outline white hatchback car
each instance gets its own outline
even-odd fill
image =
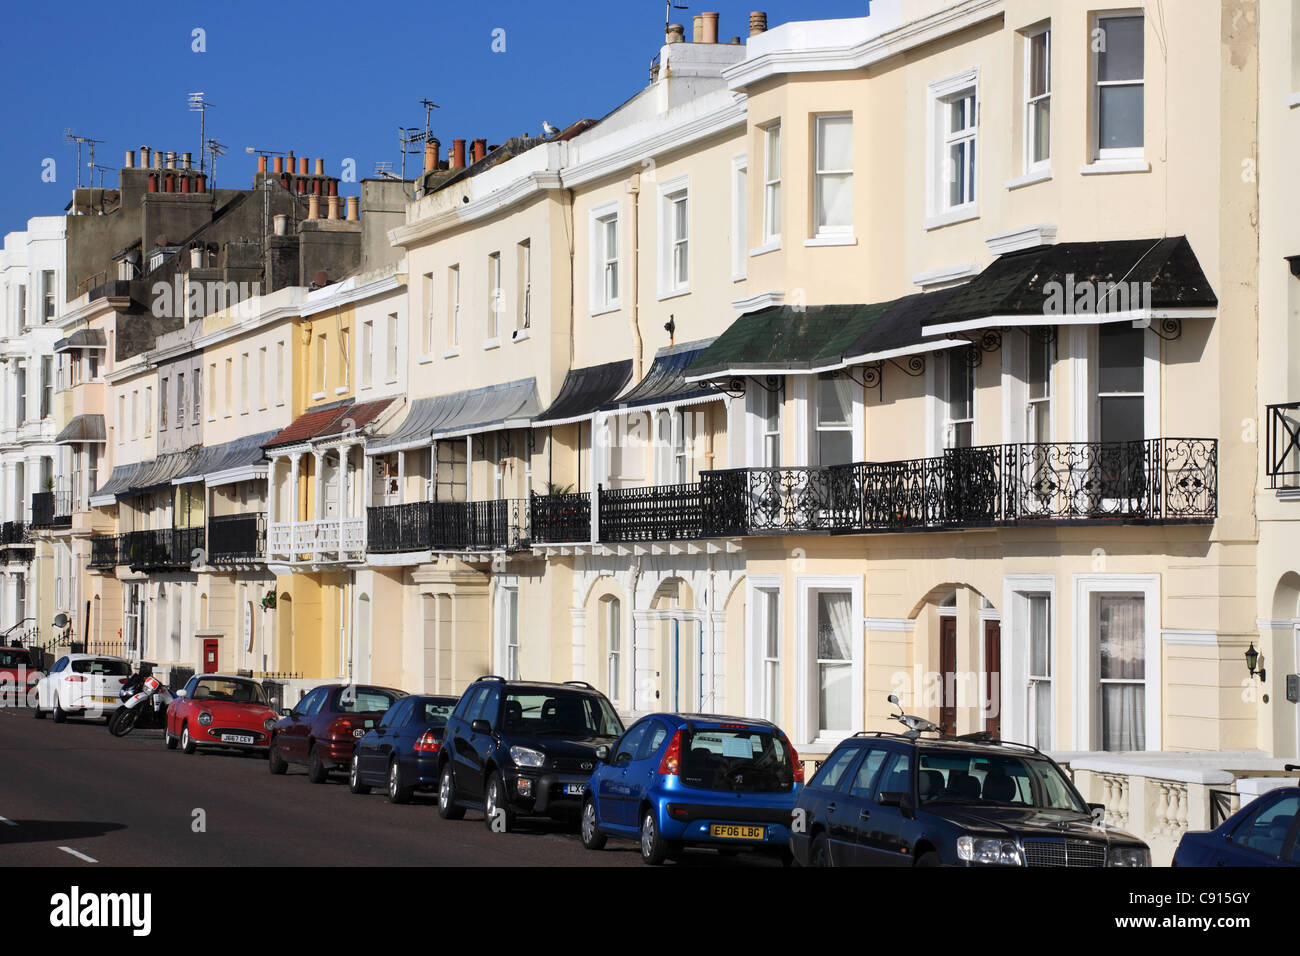
[[[109,717],[121,706],[120,694],[123,685],[132,673],[130,662],[123,657],[88,654],[69,654],[58,659],[37,685],[37,694],[34,711],[36,719],[43,719],[49,711],[56,722],[63,722],[68,716]]]

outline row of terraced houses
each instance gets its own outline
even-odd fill
[[[1181,832],[1213,823],[1245,796],[1276,784],[1300,742],[1300,559],[1295,548],[1300,477],[1300,198],[1289,161],[1300,131],[1300,3],[1206,0],[1102,6],[1083,0],[874,0],[869,17],[772,25],[755,13],[732,42],[714,14],[668,30],[643,89],[600,120],[579,120],[552,137],[428,141],[419,177],[367,179],[350,198],[320,158],[262,156],[250,189],[212,189],[186,156],[145,148],[127,153],[118,188],[78,189],[64,215],[38,218],[5,239],[0,354],[0,625],[43,650],[117,650],[175,679],[197,670],[249,671],[290,700],[326,678],[453,694],[481,673],[591,682],[627,717],[658,709],[754,714],[779,722],[805,761],[822,759],[844,735],[887,727],[888,694],[957,734],[986,730],[1051,751],[1114,822],[1143,835],[1166,861]]]

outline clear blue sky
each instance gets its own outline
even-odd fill
[[[202,90],[214,106],[207,114],[207,134],[229,148],[216,167],[218,186],[247,187],[256,168],[247,146],[325,158],[327,171],[338,176],[343,157],[354,157],[359,178],[371,175],[376,161],[399,162],[397,127],[424,125],[423,97],[441,104],[430,124],[446,150],[453,138],[485,138],[494,144],[525,131],[538,135],[543,119],[562,127],[579,118],[602,116],[646,84],[649,64],[663,41],[663,0],[576,0],[554,3],[508,0],[390,5],[329,0],[231,0],[191,5],[42,0],[8,4],[0,44],[6,89],[0,100],[0,234],[22,228],[28,216],[61,214],[76,180],[76,148],[65,141],[64,130],[99,139],[95,163],[109,167],[104,182],[114,186],[124,151],[144,144],[169,151],[199,151],[199,116],[186,108],[187,93]],[[868,0],[699,0],[671,17],[689,28],[694,13],[719,10],[721,39],[747,35],[749,10],[765,9],[771,27],[790,20],[865,16]],[[48,157],[57,161],[55,183],[42,182],[42,163]],[[492,52],[493,30],[504,29],[505,53]],[[193,52],[195,28],[203,29],[206,52]],[[88,185],[87,155],[83,152],[82,184]]]

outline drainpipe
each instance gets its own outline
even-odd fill
[[[630,272],[631,294],[631,327],[633,338],[634,382],[638,382],[642,379],[643,357],[643,343],[639,327],[639,218],[640,172],[632,173],[627,189],[632,198],[631,219],[631,232],[633,240],[633,253]]]

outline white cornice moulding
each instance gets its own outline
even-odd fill
[[[730,304],[737,311],[738,315],[742,315],[763,309],[784,304],[785,294],[784,290],[769,290],[755,295],[740,299],[732,300]]]
[[[1053,223],[1042,223],[1007,231],[990,236],[985,240],[990,253],[997,256],[1025,249],[1055,244],[1057,235],[1057,225]]]
[[[1203,646],[1214,647],[1218,645],[1218,637],[1215,631],[1201,630],[1173,629],[1163,629],[1161,633],[1162,643],[1166,645],[1191,646]]]
[[[915,630],[915,620],[910,619],[880,618],[866,617],[862,620],[866,630],[889,632],[910,633]]]
[[[543,170],[532,172],[484,196],[405,225],[389,230],[388,237],[391,245],[404,247],[435,236],[457,226],[490,216],[538,193],[563,187],[559,172],[555,170]],[[462,181],[472,185],[473,179]],[[458,183],[448,189],[454,189]]]
[[[930,289],[971,278],[981,271],[979,265],[975,263],[966,263],[960,265],[945,267],[924,271],[916,274],[911,278],[911,282],[923,290]]]

